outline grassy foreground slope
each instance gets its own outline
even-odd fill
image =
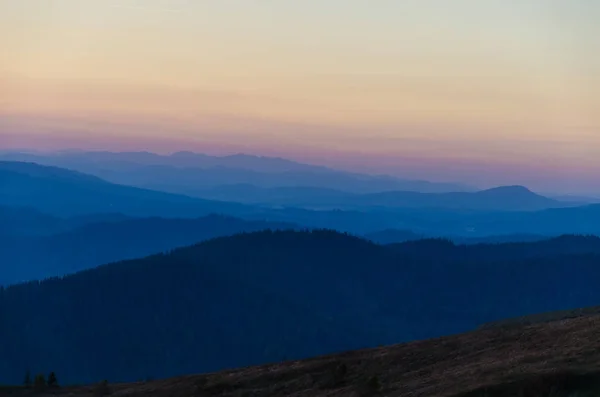
[[[493,328],[454,336],[316,358],[307,360],[260,366],[211,374],[175,378],[151,382],[110,385],[111,395],[136,397],[241,396],[280,397],[357,396],[466,397],[526,396],[537,397],[555,396],[592,395],[600,389],[600,316],[593,315],[566,320],[509,328]],[[53,395],[69,395],[75,397],[93,396],[98,388],[90,386],[57,390]],[[17,391],[14,395],[28,395]]]

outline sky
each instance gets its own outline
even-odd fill
[[[0,0],[0,148],[145,150],[167,152],[185,149],[211,153],[245,152],[289,157],[353,170],[443,181],[461,181],[483,186],[524,183],[538,190],[572,193],[600,193],[600,18],[599,0],[452,0]]]

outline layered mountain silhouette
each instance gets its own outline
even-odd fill
[[[20,282],[64,275],[87,269],[111,262],[140,257],[167,251],[216,237],[232,235],[244,232],[253,232],[267,229],[280,230],[293,229],[297,227],[291,224],[243,220],[224,216],[213,215],[196,219],[180,219],[146,218],[122,220],[112,219],[99,223],[94,222],[94,217],[87,223],[58,234],[50,235],[6,235],[0,238],[0,255],[3,265],[0,271],[0,286]],[[59,226],[71,227],[84,220],[76,218],[63,221]]]
[[[292,187],[260,188],[256,186],[245,184],[220,186],[208,189],[197,189],[196,194],[206,198],[221,200],[229,200],[236,196],[239,201],[250,204],[299,207],[317,209],[346,209],[355,210],[381,207],[396,208],[438,208],[462,210],[493,211],[530,211],[543,209],[576,206],[570,202],[560,202],[534,193],[522,186],[514,186],[500,187],[477,192],[433,193],[426,193],[406,191],[391,191],[368,194],[354,194],[332,189],[309,187]]]
[[[247,184],[262,188],[306,186],[318,188],[334,189],[347,192],[364,193],[398,190],[430,192],[466,191],[473,189],[460,184],[446,183],[435,183],[418,180],[406,180],[384,175],[368,175],[336,170],[330,168],[300,163],[280,158],[264,157],[241,154],[220,157],[188,152],[180,152],[167,156],[144,152],[115,153],[107,152],[67,152],[49,155],[9,152],[0,155],[0,159],[11,161],[24,161],[67,168],[94,175],[115,183],[202,197],[206,189],[226,185]],[[232,197],[226,197],[224,201],[231,201]]]
[[[27,208],[13,207],[0,207],[0,215],[5,214],[2,218],[2,238],[0,242],[0,254],[4,265],[0,272],[0,285],[55,276],[59,276],[107,263],[166,251],[216,237],[269,229],[273,230],[306,229],[302,226],[291,223],[244,220],[232,217],[213,215],[201,218],[133,218],[120,214],[102,214],[64,218],[52,217]],[[489,243],[530,242],[548,240],[550,236],[513,234],[482,237],[445,236],[443,241],[471,245]],[[407,230],[395,230],[391,229],[365,235],[366,239],[381,244],[389,244],[435,238],[437,236],[420,234]]]
[[[60,218],[45,214],[33,208],[19,207],[0,206],[0,236],[19,234],[25,235],[30,234],[36,235],[39,234],[51,234],[69,229]]]
[[[113,164],[122,165],[127,164],[172,166],[185,168],[189,167],[204,168],[220,167],[244,169],[259,172],[277,173],[291,171],[305,171],[326,172],[332,170],[325,167],[301,163],[281,158],[249,155],[242,153],[224,156],[214,156],[186,151],[182,151],[167,155],[161,155],[149,152],[66,151],[50,154],[28,153],[16,152],[3,152],[0,156],[13,161],[27,161],[44,163],[49,162],[60,164],[67,164],[84,166],[86,164],[97,164],[108,165]]]
[[[600,299],[599,238],[568,236],[546,242],[498,245],[458,246],[437,239],[391,246],[379,246],[362,239],[330,231],[265,231],[216,239],[168,253],[107,265],[66,277],[0,289],[0,339],[12,342],[0,345],[0,381],[19,383],[26,368],[61,373],[65,383],[132,380],[204,372],[399,342],[464,332],[493,321],[535,313],[592,306]]]
[[[15,153],[4,154],[4,158],[32,161],[42,164],[56,165],[98,176],[115,183],[216,200],[268,205],[328,209],[358,209],[368,207],[438,208],[481,210],[535,210],[557,207],[576,206],[572,201],[562,202],[538,195],[521,186],[501,187],[478,192],[465,192],[467,188],[460,185],[401,180],[387,176],[376,176],[357,174],[275,158],[240,155],[217,157],[180,151],[169,156],[162,156],[150,153],[70,152],[61,154],[44,156],[31,154]]]
[[[557,196],[552,196],[553,199],[564,202],[570,202],[581,205],[588,204],[596,204],[600,203],[600,198],[596,197],[585,196],[571,195],[559,195]]]
[[[92,213],[119,213],[138,216],[200,216],[212,213],[232,213],[244,211],[243,205],[205,200],[109,183],[97,177],[61,168],[21,162],[0,162],[0,205],[11,206],[28,206],[49,214],[68,216],[86,215]]]
[[[412,230],[416,233],[426,235],[481,237],[493,235],[526,234],[558,235],[563,234],[600,234],[600,205],[548,209],[537,211],[506,211],[506,206],[533,207],[554,202],[520,187],[507,187],[473,193],[436,194],[402,193],[414,198],[421,207],[387,207],[383,206],[344,210],[336,209],[320,210],[282,206],[274,207],[209,200],[109,183],[99,178],[69,170],[30,163],[10,162],[0,162],[0,205],[29,207],[53,216],[69,217],[76,216],[104,216],[115,213],[131,217],[174,217],[195,218],[214,213],[231,215],[248,219],[292,223],[312,228],[327,228],[359,234],[365,234],[388,229]],[[484,210],[485,206],[504,206],[503,210]],[[426,202],[430,200],[443,200],[434,207]],[[381,193],[394,196],[397,192]],[[446,199],[457,195],[462,198]]]
[[[570,205],[536,194],[522,186],[505,186],[476,192],[462,193],[450,193],[432,194],[413,192],[387,192],[361,196],[358,201],[363,205],[409,208],[439,208],[463,210],[494,211],[526,211],[539,210],[557,207],[565,207]]]
[[[127,220],[132,218],[123,214],[117,213],[104,213],[80,215],[66,218],[49,215],[41,212],[32,207],[12,206],[0,206],[0,236],[47,236],[64,232],[92,223],[100,223],[117,222]]]

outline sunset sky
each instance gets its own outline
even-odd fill
[[[166,152],[184,149],[215,153],[244,152],[267,155],[279,155],[357,170],[391,173],[402,177],[469,182],[481,185],[523,183],[539,190],[584,193],[600,192],[600,0],[585,0],[253,0],[0,0],[0,148],[58,149],[63,148],[148,150]]]

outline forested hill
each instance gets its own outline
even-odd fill
[[[68,274],[98,266],[106,263],[145,256],[192,244],[212,238],[231,235],[243,232],[251,232],[268,229],[283,230],[298,228],[294,224],[276,222],[252,221],[217,215],[212,215],[195,219],[143,218],[119,221],[90,223],[60,234],[45,236],[9,235],[0,237],[0,256],[3,260],[3,265],[0,269],[0,285],[4,285]]]
[[[202,372],[438,336],[471,330],[486,322],[533,313],[596,305],[600,301],[598,240],[572,236],[568,238],[582,243],[570,245],[558,256],[554,244],[538,245],[535,252],[513,248],[509,261],[497,256],[496,246],[478,246],[476,256],[447,254],[462,247],[440,249],[440,240],[427,240],[411,245],[409,250],[380,246],[352,236],[321,230],[317,231],[265,231],[215,239],[165,254],[107,265],[63,278],[19,285],[0,290],[0,340],[11,342],[0,344],[0,382],[20,383],[26,370],[42,372],[56,371],[64,382],[122,381]],[[486,249],[490,255],[481,261]]]
[[[415,240],[394,244],[386,245],[391,249],[399,253],[413,257],[436,259],[442,257],[446,260],[486,261],[505,262],[529,258],[561,256],[575,254],[600,254],[600,237],[596,236],[563,235],[558,237],[528,242],[487,243],[471,244],[457,244],[448,239],[438,238]]]

